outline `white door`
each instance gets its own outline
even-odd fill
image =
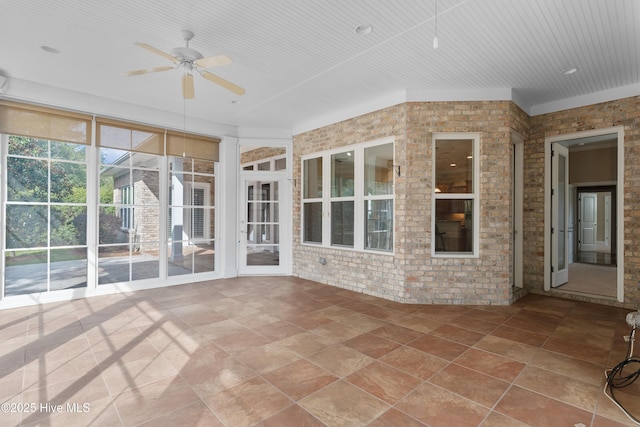
[[[612,198],[611,193],[606,193],[604,198],[605,206],[605,225],[604,223],[605,228],[604,241],[605,249],[610,252],[611,248],[611,206]]]
[[[284,211],[282,193],[285,180],[282,175],[256,174],[241,177],[241,204],[239,226],[239,274],[243,275],[250,274],[256,275],[265,274],[284,274],[286,270],[286,264],[281,255],[287,251],[282,251],[282,245],[288,243],[282,238],[281,215]]]
[[[598,197],[597,193],[581,193],[579,201],[580,207],[579,251],[592,252],[596,251],[597,245],[597,201]]]
[[[552,144],[551,175],[551,209],[552,213],[551,218],[551,257],[552,262],[551,281],[551,286],[556,287],[568,282],[568,270],[569,248],[568,236],[569,214],[569,193],[568,189],[569,179],[569,158],[568,149],[556,143]]]

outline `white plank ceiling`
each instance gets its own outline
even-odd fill
[[[0,73],[23,85],[30,82],[103,98],[175,113],[187,111],[189,115],[217,123],[250,128],[305,128],[305,124],[326,116],[405,91],[465,94],[480,90],[512,90],[513,98],[529,113],[538,106],[619,88],[637,88],[640,81],[640,0],[438,0],[437,30],[440,48],[433,50],[436,0],[144,0],[51,0],[45,1],[3,0],[0,9]],[[123,78],[122,71],[172,65],[163,58],[133,44],[142,41],[166,52],[183,45],[182,30],[187,28],[196,34],[190,45],[206,56],[227,54],[235,63],[209,70],[247,89],[241,97],[195,75],[196,99],[182,102],[179,70]],[[358,35],[354,30],[359,24],[371,24],[374,30],[368,35]],[[579,70],[567,77],[561,71],[571,66]],[[58,49],[57,55],[43,50],[42,45]]]

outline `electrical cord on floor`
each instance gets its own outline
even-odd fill
[[[630,385],[640,377],[640,357],[633,356],[634,339],[638,320],[640,320],[640,316],[632,318],[633,324],[631,333],[629,337],[629,343],[626,359],[619,363],[614,368],[605,371],[606,381],[604,389],[604,394],[619,408],[624,412],[626,416],[636,424],[640,426],[640,420],[630,413],[617,399],[614,394],[614,389],[626,387]],[[636,368],[630,370],[628,366],[633,366],[633,364],[637,364]],[[627,321],[631,324],[628,316]]]

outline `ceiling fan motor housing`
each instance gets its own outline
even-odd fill
[[[179,59],[181,63],[187,62],[192,63],[197,60],[203,58],[203,55],[194,49],[187,47],[178,47],[171,51],[172,55]]]

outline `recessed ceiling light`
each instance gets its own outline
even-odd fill
[[[60,52],[59,50],[53,47],[44,45],[40,47],[42,48],[41,49],[49,53],[55,54],[59,54]]]
[[[373,29],[372,25],[370,24],[364,24],[360,25],[355,28],[355,32],[360,35],[367,35],[371,33]]]
[[[561,73],[564,75],[570,75],[576,73],[578,70],[578,68],[574,67],[570,67],[562,70]]]
[[[458,165],[455,163],[450,163],[450,167],[455,167]]]

